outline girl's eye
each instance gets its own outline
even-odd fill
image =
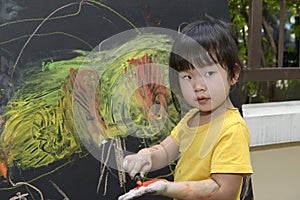
[[[185,75],[181,77],[185,80],[190,80],[191,78],[191,76],[187,75]]]
[[[213,75],[215,72],[211,71],[207,72],[203,75],[206,77],[209,77]]]

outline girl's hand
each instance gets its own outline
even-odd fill
[[[131,190],[127,193],[119,197],[118,200],[127,200],[134,199],[141,196],[145,194],[152,194],[159,195],[163,193],[167,188],[167,180],[163,179],[152,179],[154,180],[147,181],[142,184],[142,186],[137,187]]]
[[[145,173],[150,171],[152,167],[152,163],[151,152],[146,149],[143,149],[136,154],[135,154],[127,156],[124,159],[123,166],[122,166],[125,171],[129,174],[129,176],[133,179],[136,174],[140,173],[140,175],[143,179]]]

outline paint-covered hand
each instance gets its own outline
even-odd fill
[[[133,179],[135,175],[139,173],[143,179],[145,173],[150,171],[152,166],[152,163],[151,152],[147,150],[149,149],[144,149],[135,154],[126,156],[124,159],[123,166],[122,166],[125,171],[129,174],[129,176]]]
[[[134,199],[138,197],[142,196],[145,194],[151,194],[158,195],[162,194],[166,191],[167,187],[168,181],[164,179],[152,179],[154,180],[147,181],[142,184],[142,185],[131,190],[127,193],[119,197],[118,200],[129,200]]]

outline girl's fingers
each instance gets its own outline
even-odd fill
[[[151,159],[148,155],[142,154],[133,154],[135,155],[130,155],[125,157],[123,162],[122,167],[129,175],[132,179],[133,179],[136,174],[139,173],[143,179],[145,173],[150,171],[151,169]]]
[[[149,172],[151,169],[151,164],[150,163],[146,163],[140,170],[140,174],[142,178],[144,177],[145,173]]]
[[[128,163],[126,169],[127,172],[132,179],[132,174],[135,167],[135,162],[133,161],[128,161]]]
[[[142,175],[141,172],[140,172],[144,164],[144,161],[135,161],[131,172],[129,174],[131,178],[134,178],[135,175],[139,173]]]
[[[140,170],[143,168],[144,162],[145,161],[137,160],[126,159],[125,157],[125,159],[122,166],[124,170],[128,173],[131,178],[132,178],[138,173],[140,173]],[[144,174],[143,172],[142,176],[142,178]]]
[[[122,167],[126,172],[128,169],[128,160],[125,159],[123,163]]]

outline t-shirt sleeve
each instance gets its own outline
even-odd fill
[[[250,137],[249,132],[247,127],[242,124],[238,123],[237,124],[230,126],[221,136],[214,150],[211,162],[211,173],[239,173],[247,175],[253,173],[251,165],[249,148],[250,142]]]
[[[178,133],[178,126],[179,125],[175,126],[171,132],[171,136],[175,142],[178,146],[180,145],[180,141]]]

